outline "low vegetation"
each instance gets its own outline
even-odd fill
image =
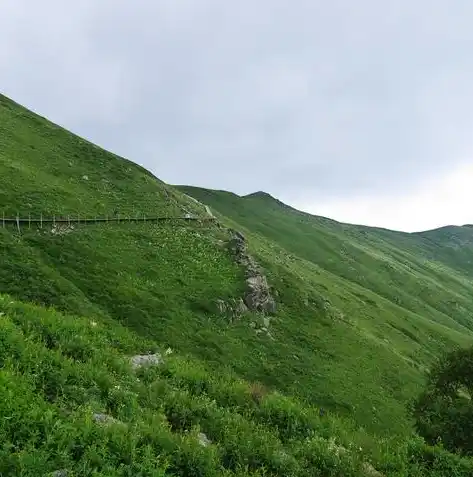
[[[412,235],[342,224],[296,211],[263,193],[242,197],[223,192],[168,186],[140,167],[94,146],[0,95],[0,205],[7,215],[135,215],[178,217],[187,214],[207,216],[206,208],[188,196],[209,205],[218,217],[218,223],[103,224],[62,227],[0,227],[0,476],[75,475],[132,476],[231,476],[473,476],[472,460],[454,438],[439,443],[430,408],[422,416],[411,413],[410,403],[425,389],[428,396],[435,381],[426,379],[426,372],[445,351],[473,345],[473,324],[469,311],[473,303],[473,278],[467,264],[473,253],[473,228],[452,228]],[[263,314],[246,310],[233,320],[220,311],[217,303],[235,303],[246,294],[245,270],[234,259],[228,248],[233,229],[243,232],[250,256],[261,266],[276,302],[276,312]],[[133,370],[131,356],[160,353],[159,365]]]
[[[178,476],[266,475],[281,476],[367,476],[376,467],[391,476],[418,476],[471,475],[473,466],[471,462],[426,445],[418,438],[413,437],[401,443],[385,439],[380,443],[355,428],[352,422],[304,405],[277,392],[266,390],[257,383],[248,383],[234,375],[210,372],[203,363],[175,355],[169,350],[158,350],[153,342],[140,338],[119,325],[110,328],[107,323],[84,317],[62,315],[55,311],[21,303],[7,296],[0,296],[0,351],[0,406],[2,418],[0,422],[0,475],[23,476],[53,475],[60,470],[64,475],[85,476],[173,475]],[[162,364],[133,370],[129,357],[142,353],[160,352],[164,358]]]

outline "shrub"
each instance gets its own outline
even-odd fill
[[[473,395],[473,348],[456,350],[446,355],[435,364],[429,374],[426,388],[414,402],[412,408],[413,415],[416,421],[416,429],[426,440],[430,444],[441,442],[446,449],[466,455],[473,455],[473,405],[471,399]]]

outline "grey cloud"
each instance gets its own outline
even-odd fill
[[[440,175],[457,163],[472,157],[473,96],[470,91],[473,78],[471,21],[473,6],[470,1],[428,0],[387,2],[375,1],[269,0],[230,2],[218,0],[143,0],[132,3],[124,0],[84,0],[74,3],[46,0],[37,5],[25,0],[4,0],[2,16],[8,26],[0,31],[0,74],[4,91],[17,100],[90,139],[145,166],[166,181],[229,189],[241,193],[262,189],[289,199],[341,197],[399,193],[410,189],[427,176]]]

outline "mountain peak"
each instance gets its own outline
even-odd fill
[[[257,191],[243,196],[243,198],[247,198],[266,199],[266,200],[269,199],[274,201],[278,200],[273,197],[273,196],[266,192],[262,191]]]

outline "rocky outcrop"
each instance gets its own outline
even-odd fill
[[[230,252],[237,263],[245,269],[247,290],[243,299],[244,303],[249,310],[262,313],[275,313],[276,309],[276,303],[271,294],[267,280],[261,269],[255,260],[248,254],[246,240],[244,235],[237,231],[231,230],[232,236],[228,245]]]
[[[245,304],[242,298],[237,299],[232,299],[226,302],[226,301],[220,299],[216,302],[219,313],[226,316],[229,321],[233,322],[240,319],[244,314],[248,312],[248,308]]]
[[[266,277],[263,275],[259,274],[257,275],[248,277],[246,281],[248,288],[244,301],[247,307],[251,310],[266,313],[276,313],[276,305],[275,301],[271,295],[269,286]]]

